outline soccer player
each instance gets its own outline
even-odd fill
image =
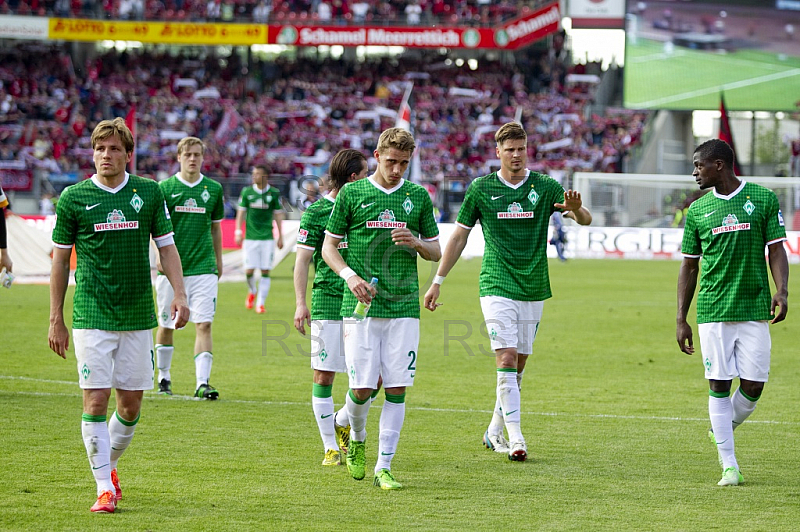
[[[349,289],[344,294],[341,310],[344,320],[344,347],[350,387],[346,403],[351,425],[350,440],[346,463],[352,477],[360,481],[365,475],[365,453],[366,425],[371,395],[382,376],[386,399],[381,413],[377,464],[373,484],[387,490],[402,488],[391,472],[391,462],[396,450],[405,415],[405,389],[413,385],[419,344],[419,293],[417,273],[417,255],[428,261],[438,262],[441,255],[431,199],[424,187],[402,179],[415,148],[414,136],[399,128],[390,128],[381,133],[374,155],[379,166],[371,177],[346,185],[339,194],[327,227],[322,253],[325,261],[333,271],[345,280]],[[361,321],[349,319],[358,302],[371,304],[368,316]],[[346,262],[337,248],[347,235],[348,252]],[[377,291],[367,280],[378,278]]]
[[[113,513],[121,496],[117,468],[118,460],[130,443],[139,420],[143,391],[153,388],[154,360],[152,330],[156,323],[150,276],[149,241],[154,238],[163,268],[173,287],[175,295],[169,311],[179,327],[187,322],[189,311],[182,279],[180,257],[174,244],[172,227],[162,192],[155,181],[128,174],[124,169],[132,156],[135,141],[122,118],[100,121],[91,137],[96,174],[92,178],[66,188],[57,204],[57,219],[53,234],[54,249],[50,286],[50,324],[48,336],[50,348],[64,359],[69,345],[69,333],[62,313],[68,284],[71,252],[73,244],[77,255],[76,285],[72,325],[80,387],[83,391],[82,435],[97,487],[98,498],[91,511]],[[116,410],[106,424],[111,387],[116,389]]]
[[[480,221],[485,241],[485,247],[479,279],[481,306],[492,349],[496,356],[497,383],[495,408],[491,422],[483,437],[483,443],[489,449],[508,454],[509,460],[524,461],[527,457],[527,445],[520,428],[520,386],[523,374],[542,316],[544,300],[551,297],[546,251],[549,218],[553,212],[562,211],[582,225],[591,224],[591,214],[582,205],[580,193],[570,190],[566,192],[557,181],[546,175],[527,170],[527,134],[519,123],[509,122],[500,127],[495,135],[497,156],[501,162],[501,170],[476,179],[470,184],[457,217],[455,229],[447,245],[436,276],[424,299],[426,308],[433,311],[439,306],[440,287],[464,249],[471,229]],[[503,435],[504,424],[508,432],[508,441]]]
[[[197,137],[185,137],[177,144],[177,158],[180,165],[180,172],[159,183],[169,210],[174,230],[174,241],[182,261],[184,284],[186,289],[190,311],[189,321],[195,323],[196,333],[194,351],[196,382],[194,396],[199,399],[216,400],[220,394],[209,382],[213,362],[212,347],[212,324],[216,309],[218,289],[218,279],[222,272],[222,239],[221,222],[224,217],[223,188],[219,183],[201,174],[206,145]],[[172,395],[171,365],[174,349],[173,339],[175,324],[170,317],[169,306],[173,296],[173,289],[165,275],[159,272],[156,281],[158,316],[159,325],[156,335],[156,362],[158,369],[158,394]]]
[[[0,185],[0,271],[5,267],[8,272],[12,272],[13,268],[13,264],[7,250],[7,234],[5,214],[5,207],[7,207],[9,203],[7,198]]]
[[[694,353],[692,328],[686,320],[700,273],[700,286],[697,302],[698,334],[709,392],[710,437],[716,444],[722,472],[720,486],[735,486],[744,482],[734,451],[734,429],[743,423],[755,409],[769,375],[771,342],[768,324],[782,322],[787,314],[788,282],[788,261],[783,242],[787,239],[776,193],[764,187],[738,179],[733,171],[734,155],[730,146],[722,140],[714,139],[697,146],[693,156],[693,175],[701,190],[714,189],[692,203],[687,213],[682,246],[683,260],[679,274],[677,295],[678,303],[676,337],[681,351],[690,355]],[[777,291],[771,297],[764,247]],[[739,388],[731,395],[732,379],[739,377]]]
[[[343,346],[341,309],[346,283],[330,269],[323,259],[321,253],[325,229],[340,190],[348,183],[366,177],[368,168],[365,156],[357,150],[345,149],[337,153],[332,160],[329,168],[331,189],[327,195],[309,206],[302,216],[298,233],[294,280],[296,307],[293,326],[305,336],[305,325],[309,325],[311,337],[311,365],[313,372],[312,405],[325,450],[322,466],[341,465],[341,452],[347,452],[350,424],[346,406],[334,414],[334,403],[332,397],[332,387],[336,373],[347,373]],[[313,261],[315,270],[310,313],[306,301],[309,265]],[[346,259],[348,244],[345,238],[338,245],[339,253]]]
[[[235,239],[237,245],[242,245],[243,238],[242,223],[246,221],[243,250],[245,272],[249,291],[246,300],[246,308],[251,309],[256,301],[256,313],[265,313],[265,303],[271,285],[270,272],[273,259],[275,242],[273,236],[272,222],[274,217],[278,229],[277,245],[278,249],[283,249],[282,224],[285,214],[281,204],[279,191],[268,184],[268,168],[263,165],[256,165],[252,171],[252,186],[244,188],[240,195],[235,223]],[[253,276],[255,269],[260,269],[261,277],[257,287]]]

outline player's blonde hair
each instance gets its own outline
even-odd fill
[[[416,147],[414,138],[411,133],[401,128],[395,128],[386,129],[380,136],[376,150],[380,153],[383,153],[387,150],[393,148],[405,152],[413,152]]]
[[[496,143],[498,147],[502,146],[505,141],[512,140],[523,140],[527,141],[527,134],[521,125],[517,122],[509,122],[500,127],[495,134]]]
[[[187,136],[182,139],[178,142],[177,149],[177,155],[180,156],[184,150],[187,150],[193,146],[198,145],[201,147],[201,154],[205,154],[206,147],[203,141],[197,137]]]
[[[124,119],[118,117],[112,120],[104,120],[97,124],[91,136],[91,145],[93,150],[97,143],[115,135],[119,137],[127,154],[133,152],[134,146],[134,141],[132,133],[125,123]]]

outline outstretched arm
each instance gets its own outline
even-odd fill
[[[774,324],[784,320],[788,311],[788,279],[789,271],[788,260],[782,240],[768,246],[769,264],[772,276],[776,286],[776,292],[772,298],[770,313],[775,317],[770,322]],[[776,308],[778,309],[777,315]]]
[[[677,293],[678,301],[678,305],[676,333],[676,338],[681,351],[690,355],[694,353],[693,340],[693,335],[691,327],[686,320],[693,296],[696,288],[699,270],[699,258],[685,257],[681,265],[678,281],[678,289]]]
[[[553,205],[565,212],[565,215],[576,220],[579,225],[589,225],[592,221],[592,215],[587,209],[582,206],[582,201],[580,193],[572,190],[565,191],[565,199],[564,203],[557,203]]]

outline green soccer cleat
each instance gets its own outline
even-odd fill
[[[718,482],[718,486],[736,486],[744,483],[744,478],[738,469],[733,467],[729,467],[724,470],[721,480]]]
[[[171,381],[166,379],[161,379],[158,385],[158,394],[163,395],[173,395],[171,385]]]
[[[712,444],[714,444],[715,448],[717,448],[718,456],[718,462],[720,467],[724,469],[724,466],[722,456],[720,452],[719,451],[715,437],[713,431],[713,429],[709,429],[708,432],[708,437]]]
[[[349,451],[346,460],[348,471],[355,480],[362,480],[365,476],[365,442],[351,441]]]
[[[389,469],[382,469],[376,473],[374,477],[373,485],[379,487],[384,490],[394,490],[402,488],[402,484],[396,481]]]
[[[201,384],[197,389],[195,393],[195,398],[201,399],[214,400],[218,399],[219,394],[217,390],[209,384]]]
[[[347,454],[349,446],[350,440],[350,427],[349,425],[342,427],[334,423],[334,426],[338,445],[342,453]]]
[[[341,465],[341,456],[339,451],[331,449],[326,451],[322,464],[324,466],[336,466]]]

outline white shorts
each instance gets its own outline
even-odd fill
[[[275,243],[274,239],[266,240],[249,240],[245,239],[243,243],[244,265],[245,270],[260,270],[264,271],[271,270],[273,261]]]
[[[417,355],[419,343],[419,318],[368,318],[358,322],[349,318],[344,320],[344,337],[345,355],[349,377],[350,388],[357,389],[377,388],[379,377],[383,377],[383,387],[387,388],[412,386],[416,371]]]
[[[84,389],[107,389],[111,388],[132,391],[153,389],[154,365],[154,352],[152,330],[124,331],[107,331],[95,329],[73,329],[73,336],[80,387]]]
[[[532,348],[543,312],[543,301],[518,301],[499,296],[480,296],[480,302],[492,350],[511,348],[516,348],[519,355],[528,355],[532,354]]]
[[[767,321],[750,321],[746,322],[718,322],[698,324],[698,333],[706,379],[727,381],[737,377],[756,382],[767,382],[770,366],[771,339]]]
[[[311,367],[315,370],[342,373],[347,372],[343,339],[342,320],[313,320],[310,327],[311,343]]]
[[[218,291],[218,277],[214,274],[199,275],[184,277],[184,286],[186,290],[188,304],[190,311],[189,321],[193,323],[200,323],[213,322],[215,314]],[[174,321],[170,317],[170,306],[174,296],[174,292],[166,275],[158,275],[155,282],[158,313],[158,322],[161,327],[174,329]]]

